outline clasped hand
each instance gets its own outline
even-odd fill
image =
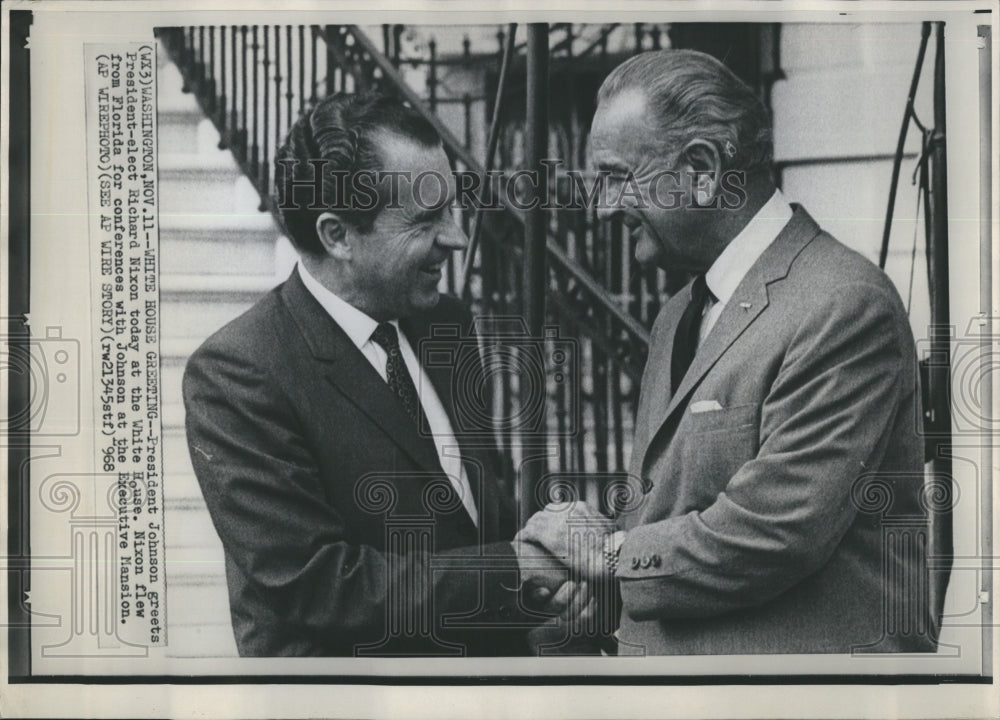
[[[533,515],[515,538],[514,545],[521,567],[522,579],[530,584],[549,589],[549,596],[566,580],[596,580],[604,576],[605,566],[603,553],[605,536],[614,531],[614,522],[579,500],[566,503],[552,503]]]
[[[564,640],[579,635],[593,620],[596,610],[596,600],[591,594],[589,582],[603,576],[605,569],[603,553],[605,536],[615,530],[613,522],[584,503],[576,502],[549,505],[532,516],[515,538],[513,545],[517,554],[522,580],[528,591],[527,596],[540,610],[560,616],[561,621],[570,625],[542,625],[529,633],[529,643],[535,652],[547,645],[568,647]]]

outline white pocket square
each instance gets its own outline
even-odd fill
[[[697,413],[702,413],[722,409],[722,405],[716,400],[702,400],[692,403],[690,406],[690,412],[694,414]]]

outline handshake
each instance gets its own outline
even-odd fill
[[[518,561],[526,602],[531,609],[554,615],[557,619],[533,630],[529,635],[529,643],[536,654],[544,646],[557,647],[569,652],[597,652],[596,641],[598,636],[610,631],[615,621],[610,611],[614,598],[609,557],[615,550],[613,521],[580,501],[551,503],[531,517],[514,539],[513,545]],[[598,611],[607,607],[608,623],[601,623]]]

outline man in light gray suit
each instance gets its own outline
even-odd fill
[[[639,261],[689,272],[696,277],[663,307],[652,330],[649,359],[642,382],[630,472],[632,496],[618,512],[616,533],[604,536],[604,547],[570,545],[566,520],[591,513],[579,504],[545,509],[531,518],[518,539],[547,548],[591,580],[616,576],[622,611],[617,637],[619,654],[705,654],[919,652],[935,650],[940,609],[929,601],[922,446],[917,427],[920,401],[914,343],[906,313],[893,284],[874,265],[821,230],[803,208],[790,206],[773,184],[771,130],[766,110],[754,93],[717,60],[698,52],[670,50],[637,55],[614,70],[601,87],[589,144],[594,164],[609,174],[610,198],[619,184],[635,183],[642,194],[622,192],[605,215],[618,215],[635,236]],[[909,521],[910,532],[895,535],[889,519]]]

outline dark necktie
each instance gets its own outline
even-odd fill
[[[706,298],[709,293],[704,275],[698,275],[693,284],[691,300],[681,317],[674,339],[671,362],[671,377],[672,393],[675,394],[692,362],[696,352],[702,316]]]
[[[402,355],[397,332],[395,326],[388,322],[382,322],[378,326],[370,338],[383,348],[387,354],[386,372],[388,385],[400,401],[408,414],[422,431],[429,431],[430,427],[423,410],[412,378],[409,372]]]

